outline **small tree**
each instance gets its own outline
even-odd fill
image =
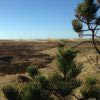
[[[61,73],[62,74],[57,74],[57,73],[53,76],[51,81],[53,84],[53,90],[57,92],[55,93],[58,94],[62,97],[63,97],[63,100],[67,100],[66,99],[73,90],[74,89],[79,86],[80,86],[80,81],[76,79],[76,76],[79,75],[79,74],[81,71],[82,66],[79,65],[75,63],[74,59],[75,59],[77,51],[70,48],[66,49],[63,47],[59,47],[59,49],[57,53],[57,58],[58,68]]]
[[[74,31],[78,33],[79,35],[79,37],[87,36],[91,36],[92,38],[92,43],[94,46],[99,55],[100,55],[100,51],[96,44],[95,39],[96,38],[100,38],[100,34],[98,33],[100,29],[100,14],[99,16],[98,11],[100,7],[100,5],[97,4],[93,1],[95,0],[84,0],[84,2],[79,4],[76,10],[76,19],[72,20],[72,23]],[[84,34],[86,33],[83,33],[87,31],[91,31],[87,34],[88,33]],[[83,27],[85,28],[87,29],[83,29]],[[99,0],[97,1],[100,2]]]
[[[98,53],[96,63],[98,63],[98,57],[100,57],[100,50],[97,45],[97,38],[98,40],[100,37],[100,13],[98,12],[100,8],[100,0],[96,0],[97,2],[96,4],[95,0],[84,0],[84,2],[80,3],[77,7],[75,17],[77,18],[73,20],[72,19],[72,24],[74,31],[78,33],[79,37],[81,37],[90,36],[92,40],[92,42],[90,41],[86,41],[81,43],[76,46],[80,46],[78,45],[88,42],[92,43],[97,53]],[[98,96],[99,92],[98,92],[100,89],[97,89],[95,86],[95,82],[97,81],[93,78],[89,78],[88,80],[87,78],[86,85],[81,91],[82,94],[86,99],[90,97],[94,97],[95,95]],[[100,41],[98,41],[99,44],[100,42]]]
[[[57,61],[59,70],[63,75],[64,80],[66,80],[67,77],[67,80],[70,76],[71,78],[77,76],[77,74],[79,74],[81,70],[80,71],[81,67],[82,66],[77,65],[74,60],[75,56],[76,58],[76,52],[78,52],[72,49],[67,49],[67,50],[63,48],[65,47],[59,47],[59,50],[57,54]]]

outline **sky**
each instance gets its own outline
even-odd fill
[[[0,39],[39,39],[64,38],[78,38],[78,35],[74,32],[71,23],[73,18],[74,20],[75,16],[75,10],[78,4],[84,0],[0,0]]]

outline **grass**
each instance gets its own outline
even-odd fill
[[[96,79],[100,81],[100,73],[95,70],[94,67],[95,69],[95,65],[91,60],[91,62],[86,58],[92,57],[94,60],[96,56],[95,50],[90,48],[92,47],[91,46],[85,45],[83,46],[82,46],[79,48],[78,48],[80,51],[77,56],[75,60],[78,62],[83,63],[83,69],[81,73],[77,78],[82,80],[83,82],[83,86],[84,84],[85,78],[90,77],[96,77]],[[20,45],[20,46],[22,49],[24,44],[27,48],[27,46],[31,45],[33,49],[36,45],[37,50],[38,49],[38,53],[48,54],[53,57],[55,58],[56,57],[57,47],[57,46],[56,44],[53,48],[49,48],[49,43],[45,43],[44,46],[47,45],[46,47],[47,49],[44,48],[40,49],[38,47],[43,43],[39,43],[37,48],[37,45],[38,44],[32,44],[35,42],[22,42],[24,43],[16,42],[15,40],[14,44],[11,42],[5,41],[6,45],[8,44],[6,43],[10,43],[8,47],[7,45],[7,49],[9,49],[8,52],[8,54],[12,54],[9,52],[11,52],[9,48],[12,45]],[[0,89],[5,85],[9,84],[14,85],[18,84],[17,81],[17,76],[22,73],[18,73],[18,74],[7,75],[3,74],[6,76],[0,76]],[[54,74],[52,73],[58,72],[56,61],[56,59],[55,59],[54,59],[52,63],[48,64],[48,67],[44,68],[41,68],[40,70],[44,75],[48,77],[48,76]],[[0,100],[6,100],[3,97],[3,95],[1,91],[0,92]],[[77,43],[73,44],[75,42],[73,41],[72,41],[72,44],[74,45]],[[55,41],[50,44],[52,44],[56,42],[57,41],[52,40]],[[22,51],[22,52],[27,50],[25,48],[25,50],[23,49]],[[17,52],[16,48],[14,52],[16,53]],[[28,59],[31,57],[27,56],[27,60]],[[1,44],[2,45],[4,44],[0,43],[1,48],[2,48]],[[2,52],[3,54],[6,52]],[[29,45],[25,45],[27,44]],[[17,62],[16,60],[15,62]],[[10,67],[9,65],[8,67]],[[18,55],[17,56],[18,58]]]

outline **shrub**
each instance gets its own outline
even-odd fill
[[[27,70],[27,71],[29,74],[33,79],[34,80],[30,80],[32,81],[26,84],[28,85],[24,86],[26,87],[22,89],[21,96],[22,100],[33,100],[34,97],[34,100],[48,100],[50,97],[50,91],[47,90],[47,89],[49,86],[49,80],[44,76],[40,73],[39,74],[38,67],[34,65],[35,66],[29,66]]]
[[[72,87],[68,82],[63,81],[59,83],[57,83],[57,87],[60,95],[64,98],[70,94],[72,92],[73,88]]]
[[[50,96],[50,92],[49,91],[44,89],[39,81],[35,81],[37,82],[32,82],[28,83],[22,91],[21,95],[21,99],[24,100],[34,100],[32,99],[37,100],[49,100]]]
[[[68,78],[75,78],[78,74],[79,76],[79,72],[80,74],[82,69],[82,64],[75,64],[75,62],[73,62],[73,66],[71,68],[68,76],[70,77]]]
[[[40,96],[41,92],[40,94],[42,88],[41,84],[38,82],[33,82],[35,83],[31,82],[29,83],[28,83],[22,91],[21,96],[22,100],[33,100],[34,97],[34,100],[40,100]]]
[[[35,78],[37,82],[38,81],[41,83],[42,87],[42,88],[47,89],[49,86],[49,81],[45,76],[41,75],[37,75]]]
[[[63,81],[63,79],[62,75],[56,72],[55,74],[54,74],[50,77],[49,78],[50,84],[49,82],[50,86],[48,87],[52,88],[55,88],[58,83],[62,81]]]
[[[80,90],[80,91],[84,98],[89,98],[89,94],[88,93],[89,91],[87,87],[85,87]]]
[[[73,61],[76,56],[76,51],[75,51],[72,49],[63,50],[65,49],[61,47],[60,46],[58,53],[57,52],[57,57],[58,67],[61,73],[63,74],[64,78],[65,79],[66,79],[67,73],[71,71],[69,70],[71,70],[73,65]]]
[[[83,96],[83,97],[89,99],[87,98],[95,97],[95,99],[98,94],[97,88],[95,87],[90,87],[92,88],[86,87],[84,87],[81,91],[81,92]]]
[[[52,83],[52,81],[57,82],[62,81],[62,77],[63,78],[61,74],[57,72],[55,73],[49,78]]]
[[[91,78],[87,78],[86,80],[86,84],[90,86],[93,85],[95,85],[97,80],[95,79],[97,78],[92,77]]]
[[[82,93],[83,97],[87,99],[91,97],[98,98],[99,98],[100,92],[100,88],[96,86],[96,79],[93,77],[89,78],[86,79],[86,83],[85,86],[79,91]],[[97,98],[97,100],[98,100],[98,99]]]
[[[20,96],[19,95],[18,90],[17,90],[11,86],[7,85],[9,86],[2,87],[4,88],[2,89],[5,96],[8,100],[20,100]]]
[[[97,100],[99,100],[100,98],[100,87],[97,87],[94,92],[94,95]]]
[[[73,89],[77,88],[77,87],[81,86],[82,82],[80,80],[72,79],[73,80],[69,80],[68,82]]]
[[[33,77],[38,74],[38,66],[34,65],[35,66],[28,66],[27,71],[31,77]]]

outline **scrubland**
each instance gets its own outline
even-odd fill
[[[48,77],[49,76],[56,72],[58,72],[58,70],[56,62],[56,54],[60,43],[64,43],[66,44],[65,47],[66,48],[69,46],[74,46],[81,42],[81,40],[55,40],[35,41],[23,41],[5,40],[1,40],[0,43],[0,100],[6,100],[3,95],[2,91],[2,87],[9,84],[13,86],[15,86],[19,87],[21,84],[21,83],[18,78],[20,75],[27,76],[28,78],[28,74],[26,72],[26,68],[30,65],[38,65],[38,66],[40,70],[44,75]],[[96,58],[96,52],[92,45],[88,43],[84,43],[86,44],[81,45],[75,49],[79,50],[75,59],[77,61],[75,62],[82,63],[82,72],[76,77],[82,81],[82,85],[84,85],[85,79],[88,77],[95,77],[100,83],[100,69],[98,69],[96,63],[94,63],[94,62]],[[78,96],[80,94],[78,90],[80,89],[76,89],[74,93]],[[100,43],[98,43],[98,47],[100,48]],[[99,61],[100,63],[100,59],[99,57]],[[74,100],[75,100],[74,96],[73,99]],[[82,40],[82,41],[86,41],[84,40]],[[98,85],[100,85],[99,82]]]

